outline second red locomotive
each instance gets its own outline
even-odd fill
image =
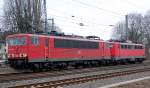
[[[11,66],[17,68],[30,68],[34,69],[45,68],[56,68],[54,67],[61,68],[66,68],[69,66],[79,67],[80,66],[97,66],[105,64],[106,65],[112,63],[110,64],[123,63],[128,63],[143,62],[145,59],[145,50],[143,45],[141,44],[124,43],[114,42],[109,42],[100,40],[96,40],[84,38],[77,38],[62,36],[38,35],[40,34],[15,34],[7,37],[8,55],[7,53],[8,59],[8,60]]]

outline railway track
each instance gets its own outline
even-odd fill
[[[8,82],[13,81],[18,81],[31,79],[36,78],[51,77],[65,76],[74,74],[80,74],[94,72],[102,71],[117,70],[121,70],[127,68],[134,69],[136,65],[137,68],[140,67],[144,66],[143,67],[143,68],[145,67],[149,67],[150,63],[150,62],[144,62],[146,63],[139,64],[137,65],[138,64],[123,65],[112,66],[102,67],[93,68],[79,69],[74,69],[68,70],[56,71],[44,72],[34,73],[30,72],[18,73],[8,74],[4,74],[0,75],[0,83]]]
[[[57,88],[59,86],[61,87],[71,85],[85,83],[90,81],[94,81],[103,79],[115,77],[119,76],[123,76],[137,73],[146,72],[150,71],[150,67],[148,68],[138,69],[123,71],[114,72],[110,73],[96,75],[88,76],[80,77],[67,79],[59,80],[47,82],[34,84],[26,85],[24,85],[12,87],[10,88]]]

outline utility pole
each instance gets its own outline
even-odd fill
[[[45,21],[45,33],[47,33],[47,9],[46,4],[46,0],[44,0],[43,5],[44,3],[44,9]]]
[[[125,30],[126,34],[126,40],[128,40],[128,15],[125,15],[125,22],[126,32]]]
[[[54,31],[54,18],[49,19],[48,18],[48,22],[50,20],[51,22],[51,26],[50,31],[46,30],[49,31],[47,32]]]
[[[52,29],[54,32],[54,18],[50,19],[52,20]]]

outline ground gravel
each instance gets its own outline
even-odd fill
[[[71,78],[86,76],[89,75],[87,76],[91,75],[95,75],[100,74],[113,72],[126,70],[129,69],[129,68],[125,69],[113,70],[106,71],[102,71],[94,72],[79,74],[69,75],[65,76],[53,77],[37,78],[31,79],[29,80],[15,81],[0,83],[0,88],[4,88],[20,85],[29,84],[38,83],[51,81],[64,79]],[[90,82],[82,84],[70,86],[65,87],[68,88],[97,88],[97,87],[113,83],[114,82],[121,82],[123,80],[128,80],[132,78],[133,78],[133,79],[137,77],[137,78],[139,77],[146,76],[150,75],[150,72],[146,73],[140,73],[143,75],[138,76],[140,75],[135,74],[130,76],[120,77],[113,78],[102,80]],[[113,79],[115,80],[112,80]]]
[[[7,65],[1,65],[0,68],[0,74],[5,74],[12,73],[16,73],[20,72],[16,70]]]
[[[150,78],[149,80],[145,80],[137,82],[127,84],[114,87],[111,88],[150,88]]]
[[[6,88],[19,85],[31,84],[35,83],[39,83],[51,81],[64,79],[71,78],[86,76],[101,74],[114,72],[127,70],[132,69],[134,68],[127,68],[125,69],[109,70],[101,71],[86,73],[80,74],[76,74],[64,76],[52,77],[36,78],[28,80],[14,81],[0,83],[0,88]],[[107,79],[96,81],[89,82],[81,84],[75,85],[66,86],[63,88],[95,88],[106,85],[115,83],[120,82],[125,80],[129,80],[137,78],[140,78],[146,76],[150,76],[150,72],[145,72],[147,73],[143,73],[131,75],[122,77],[118,77]],[[138,67],[134,67],[135,69]]]

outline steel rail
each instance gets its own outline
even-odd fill
[[[26,73],[20,74],[22,73],[16,74],[11,74],[7,75],[9,74],[4,75],[0,75],[0,83],[5,82],[20,80],[20,81],[23,80],[31,79],[36,78],[51,77],[65,76],[74,74],[80,74],[94,72],[102,71],[117,70],[122,69],[120,70],[124,69],[129,68],[131,69],[135,67],[135,66],[138,67],[145,66],[143,67],[147,66],[146,67],[150,65],[148,61],[147,63],[140,64],[136,65],[138,64],[128,65],[120,65],[116,66],[100,67],[95,68],[81,69],[66,70],[60,71],[51,71],[47,72],[31,73]]]
[[[47,82],[41,83],[31,84],[27,85],[23,85],[11,87],[9,88],[57,88],[58,86],[62,86],[60,87],[71,85],[84,83],[88,82],[93,81],[104,79],[109,78],[120,76],[123,76],[137,73],[146,72],[150,71],[150,68],[145,68],[143,69],[137,69],[125,71],[121,71],[117,72],[109,73],[96,75],[88,76],[73,78],[60,80]]]

